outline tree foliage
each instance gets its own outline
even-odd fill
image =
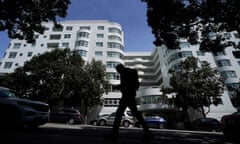
[[[34,32],[39,32],[37,33],[43,34],[45,28],[42,26],[42,22],[44,22],[53,21],[56,26],[60,26],[57,23],[57,17],[65,17],[67,14],[68,5],[70,4],[70,0],[29,0],[1,0],[0,3],[0,31],[7,30],[8,30],[8,36],[11,38],[15,38],[24,39],[28,41],[29,42],[33,42],[34,40]]]
[[[202,64],[201,67],[198,67],[198,59],[193,57],[188,57],[188,58],[180,63],[180,69],[171,72],[172,75],[170,79],[170,86],[172,87],[167,88],[163,88],[165,93],[176,93],[176,96],[174,98],[174,104],[178,107],[183,109],[186,110],[190,107],[202,111],[204,114],[203,107],[210,107],[211,104],[217,105],[222,103],[221,96],[221,95],[223,91],[223,83],[222,79],[218,73],[216,69],[211,68],[208,62]]]
[[[85,105],[85,109],[84,114],[86,116],[88,112],[88,108],[93,106],[94,105],[103,103],[101,97],[104,92],[108,92],[110,86],[108,81],[106,79],[106,74],[105,67],[102,63],[101,61],[95,61],[94,59],[89,63],[87,63],[85,67],[85,71],[87,72],[87,76],[86,85],[85,84],[82,88],[82,90],[83,96],[82,94],[83,101]]]
[[[16,90],[20,93],[27,98],[37,100],[44,101],[50,104],[51,107],[76,106],[80,107],[82,103],[83,104],[89,107],[100,103],[100,99],[102,95],[105,90],[101,85],[106,85],[109,83],[105,78],[105,71],[101,62],[96,62],[93,64],[89,64],[85,66],[84,62],[79,54],[68,49],[60,50],[62,49],[57,49],[50,52],[47,52],[42,55],[38,56],[34,56],[30,61],[26,62],[24,66],[16,69],[16,71],[8,76],[10,78],[8,81],[10,87]],[[97,78],[93,77],[92,73],[93,74],[98,74]],[[94,67],[90,72],[88,67]]]
[[[165,44],[168,48],[173,49],[179,48],[179,38],[185,38],[192,44],[200,43],[200,50],[207,51],[213,51],[211,52],[222,51],[226,46],[233,45],[237,48],[239,48],[239,45],[228,41],[224,38],[222,33],[217,32],[228,32],[235,31],[240,32],[240,0],[140,0],[147,3],[147,20],[148,24],[152,29],[152,33],[154,34],[155,38],[154,44],[158,46]]]

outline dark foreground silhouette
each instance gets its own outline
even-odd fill
[[[138,74],[136,70],[134,69],[129,68],[125,67],[121,64],[120,64],[116,66],[117,73],[118,72],[120,75],[120,86],[119,84],[116,88],[120,90],[122,93],[122,97],[120,101],[119,106],[116,112],[116,116],[114,122],[112,131],[105,137],[108,139],[116,140],[118,135],[120,125],[122,116],[127,107],[131,110],[132,114],[136,117],[141,126],[142,126],[144,134],[143,141],[146,142],[150,141],[154,139],[154,137],[148,127],[142,115],[138,110],[136,104],[135,95],[136,97],[136,91],[139,87]]]

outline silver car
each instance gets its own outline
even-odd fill
[[[100,116],[97,121],[98,125],[102,126],[109,125],[113,125],[115,117],[116,117],[116,113],[115,112],[109,115]],[[129,126],[134,124],[134,118],[131,113],[130,111],[126,111],[126,113],[125,111],[122,117],[121,122],[121,124],[120,125],[126,128],[130,127]]]

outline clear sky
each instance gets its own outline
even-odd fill
[[[125,46],[125,51],[152,51],[153,47],[154,47],[153,42],[154,38],[151,32],[151,28],[147,25],[146,8],[146,4],[138,0],[71,0],[71,4],[68,10],[68,14],[65,19],[60,19],[60,21],[67,20],[108,20],[112,22],[116,22],[121,25],[124,32]],[[7,36],[6,30],[5,32],[0,31],[0,58],[2,57],[5,50],[8,46],[10,40]]]

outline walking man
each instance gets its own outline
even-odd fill
[[[112,131],[109,136],[112,139],[117,139],[117,137],[122,116],[126,108],[129,107],[129,108],[134,116],[136,117],[138,121],[141,125],[143,129],[144,135],[144,141],[148,141],[154,138],[146,123],[143,118],[142,114],[138,111],[136,104],[135,95],[136,97],[136,91],[139,87],[138,74],[136,70],[134,69],[124,67],[122,64],[118,64],[116,67],[117,72],[120,74],[120,86],[119,84],[116,88],[120,89],[122,93],[122,97],[120,101],[119,106],[116,112],[116,118],[115,118],[113,126]]]

